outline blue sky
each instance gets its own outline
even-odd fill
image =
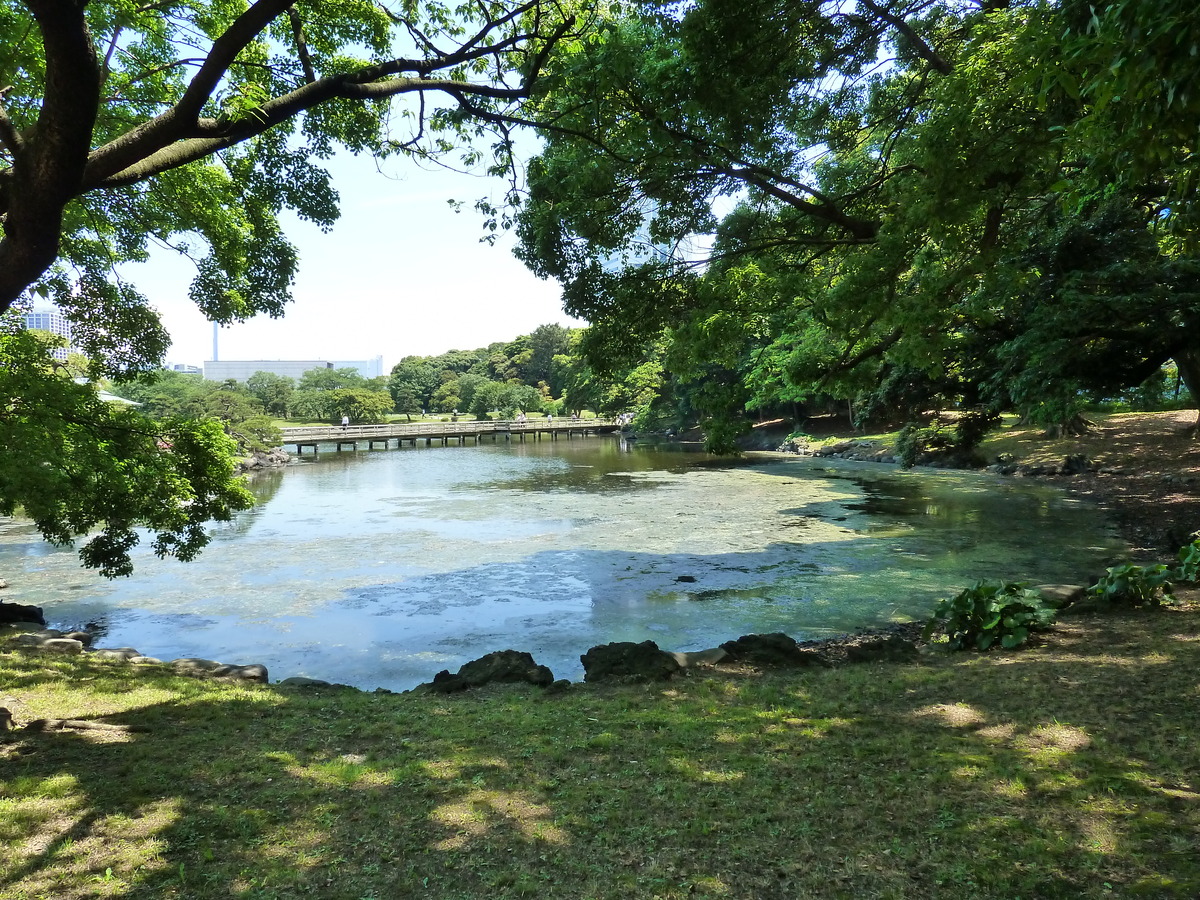
[[[560,285],[536,278],[511,254],[512,236],[504,235],[492,246],[480,243],[483,219],[473,210],[473,200],[485,195],[501,196],[501,182],[445,171],[426,171],[407,161],[390,161],[387,176],[377,171],[374,159],[342,155],[329,162],[334,184],[341,196],[341,218],[327,235],[308,223],[289,219],[284,228],[300,252],[300,268],[293,292],[295,300],[283,319],[259,319],[220,330],[221,359],[299,359],[360,360],[382,355],[385,367],[410,354],[433,355],[452,349],[472,349],[529,332],[542,323],[583,324],[562,313]],[[212,327],[186,298],[193,264],[164,250],[147,263],[126,270],[159,311],[174,341],[169,362],[197,364],[212,357]],[[446,201],[465,200],[462,212],[456,213]]]

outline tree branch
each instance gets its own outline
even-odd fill
[[[893,14],[879,6],[872,0],[857,0],[860,4],[881,19],[891,25],[912,43],[919,56],[929,62],[932,67],[941,74],[948,75],[952,72],[951,66],[902,18]]]
[[[100,73],[95,51],[84,16],[85,0],[27,0],[26,4],[40,27],[45,55],[45,89],[38,120],[14,161],[0,195],[3,202],[4,233],[0,243],[0,312],[4,311],[58,258],[64,206],[79,191],[99,104]],[[11,125],[6,140],[14,140]]]

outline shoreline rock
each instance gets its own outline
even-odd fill
[[[264,469],[281,468],[296,464],[300,461],[295,457],[281,447],[263,451],[255,451],[249,456],[241,460],[238,464],[238,472],[243,474]]]

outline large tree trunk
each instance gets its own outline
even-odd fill
[[[1191,395],[1193,403],[1200,407],[1200,346],[1178,354],[1174,358],[1182,380]],[[1194,433],[1200,434],[1200,415],[1194,429]]]
[[[0,237],[0,313],[9,308],[14,301],[53,264],[58,255],[64,206],[79,192],[99,103],[100,74],[94,47],[83,15],[86,0],[26,0],[41,32],[46,60],[46,89],[37,124],[25,134],[7,127],[2,136],[14,161],[0,187],[0,212],[4,232]]]

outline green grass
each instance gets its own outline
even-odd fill
[[[1194,897],[1200,894],[1200,687],[1200,604],[1182,608],[1072,619],[1030,650],[1005,654],[932,655],[915,665],[882,664],[786,674],[714,669],[663,686],[573,687],[561,694],[505,687],[445,698],[336,691],[307,693],[193,680],[126,666],[10,652],[0,654],[0,701],[23,723],[35,718],[96,720],[117,727],[14,732],[0,746],[0,892],[4,898],[86,897],[177,898],[655,898]]]

